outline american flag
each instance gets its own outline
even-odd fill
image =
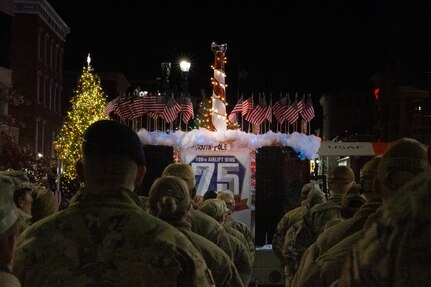
[[[272,110],[275,117],[277,121],[277,122],[282,123],[284,120],[284,113],[285,107],[281,105],[281,103],[279,99],[273,106]]]
[[[243,102],[243,97],[241,97],[238,101],[234,108],[233,109],[228,117],[229,121],[234,122],[236,122],[236,113],[242,112]]]
[[[117,108],[116,112],[122,120],[126,120],[131,118],[133,114],[132,110],[130,108],[131,99],[122,99],[118,105]]]
[[[148,95],[143,97],[142,97],[144,104],[144,111],[148,113],[150,112],[157,113],[162,113],[164,110],[166,106],[166,97],[164,96],[160,96]]]
[[[242,116],[246,115],[249,111],[253,109],[252,102],[253,101],[249,98],[242,102]]]
[[[165,107],[163,112],[161,116],[167,123],[170,123],[174,121],[177,117],[179,112],[180,112],[181,108],[180,104],[173,98],[170,98],[166,106]]]
[[[253,124],[261,124],[266,118],[266,110],[267,112],[266,105],[266,101],[264,97],[260,97],[259,102],[259,104],[251,111],[247,114],[246,119],[248,121]]]
[[[137,97],[132,100],[130,106],[132,113],[132,119],[142,116],[144,113],[145,115],[145,105],[144,101],[142,97]]]
[[[271,124],[272,122],[272,98],[271,96],[270,103],[266,108],[265,119],[268,120]]]
[[[186,124],[188,123],[190,119],[194,118],[194,112],[192,103],[190,97],[186,97],[182,96],[178,98],[178,102],[180,106],[180,111],[182,114],[182,121]]]
[[[104,109],[104,111],[105,115],[109,116],[110,113],[116,110],[116,108],[118,104],[119,98],[121,97],[118,97],[112,100],[113,101],[108,102]]]
[[[304,110],[302,114],[301,115],[304,120],[304,121],[309,122],[315,117],[315,113],[311,97],[311,94],[308,94],[307,97],[305,104]]]
[[[288,100],[288,104],[286,110],[286,114],[285,120],[287,120],[289,124],[293,124],[298,120],[299,116],[298,112],[296,108],[297,104],[297,99],[296,97],[293,103],[290,103],[290,97]]]
[[[304,94],[302,98],[299,102],[297,99],[297,92],[295,95],[295,100],[297,104],[296,105],[296,109],[298,113],[298,114],[302,114],[304,110],[304,99],[305,95]]]

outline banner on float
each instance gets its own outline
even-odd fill
[[[251,194],[250,196],[251,184],[250,151],[248,148],[241,148],[231,149],[230,144],[225,143],[217,145],[200,145],[181,150],[181,158],[183,163],[187,164],[191,164],[196,177],[196,183],[197,195],[203,196],[207,190],[221,191],[228,189],[232,191],[237,199],[237,211],[233,214],[235,218],[239,216],[243,222],[250,227],[251,217],[251,211],[250,207],[251,201]]]

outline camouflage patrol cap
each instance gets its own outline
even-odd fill
[[[401,138],[391,143],[383,155],[378,167],[377,176],[380,181],[386,186],[393,190],[396,190],[405,184],[413,177],[423,171],[430,169],[427,160],[427,150],[426,146],[414,139],[410,138]]]
[[[150,210],[152,214],[159,214],[162,212],[166,216],[177,214],[183,215],[185,211],[189,210],[190,204],[190,198],[186,182],[180,178],[175,176],[165,176],[157,179],[152,185],[149,192],[149,196]],[[171,210],[163,210],[162,206],[164,201],[169,199],[173,199],[175,203]]]
[[[219,192],[217,195],[217,199],[223,200],[230,211],[233,211],[235,208],[235,199],[234,194],[232,191],[228,190],[226,190]]]
[[[184,180],[187,184],[189,191],[190,192],[195,186],[195,175],[191,166],[186,164],[182,164],[170,163],[164,170],[162,174],[162,176],[176,176]]]
[[[344,208],[353,213],[358,210],[361,205],[365,203],[365,197],[361,195],[361,187],[359,184],[355,184],[344,194],[342,200],[342,204],[343,208]]]
[[[146,164],[145,155],[143,150],[143,146],[137,134],[130,128],[122,124],[112,120],[99,120],[90,125],[84,133],[83,144],[82,144],[84,155],[88,152],[94,152],[106,154],[114,154],[127,155],[138,164]]]
[[[0,234],[5,232],[18,220],[19,216],[19,211],[15,204],[13,200],[13,195],[15,191],[16,187],[13,179],[9,176],[4,175],[0,175]]]
[[[205,201],[204,201],[200,207],[199,206],[199,210],[212,217],[216,219],[218,219],[224,214],[228,213],[229,211],[226,204],[223,200],[219,199],[209,199]]]
[[[304,184],[301,190],[301,200],[305,200],[310,192],[316,189],[316,184],[312,183],[307,183],[305,184]]]
[[[31,211],[33,222],[35,222],[45,217],[55,213],[58,211],[59,207],[58,203],[54,194],[51,190],[41,187],[35,187],[32,194],[33,201],[32,204]]]
[[[334,166],[336,167],[332,168],[329,174],[329,180],[332,181],[342,182],[347,184],[348,183],[355,181],[355,176],[353,171],[350,167],[344,166]]]
[[[377,171],[380,161],[382,157],[381,155],[377,155],[370,160],[365,163],[360,172],[360,176],[361,180],[365,178],[366,177],[374,177],[377,175]]]

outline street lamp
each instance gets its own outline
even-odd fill
[[[171,63],[169,62],[163,62],[161,63],[162,77],[162,92],[165,96],[166,95],[169,89],[169,80],[171,69]]]
[[[180,68],[182,72],[182,81],[181,88],[182,86],[182,90],[186,95],[188,92],[188,76],[191,64],[191,63],[185,60],[182,60],[180,63]]]

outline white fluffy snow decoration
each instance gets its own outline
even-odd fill
[[[232,149],[243,147],[258,148],[266,146],[289,146],[299,153],[300,159],[314,159],[318,157],[317,153],[320,147],[321,139],[314,135],[308,135],[296,132],[290,134],[276,133],[269,131],[267,133],[255,135],[238,130],[230,130],[214,132],[203,128],[192,130],[188,132],[181,131],[171,132],[163,132],[159,131],[149,132],[144,129],[138,130],[138,135],[141,141],[144,145],[160,145],[177,147],[182,148],[189,148],[198,145],[216,145],[220,142],[230,141]]]

